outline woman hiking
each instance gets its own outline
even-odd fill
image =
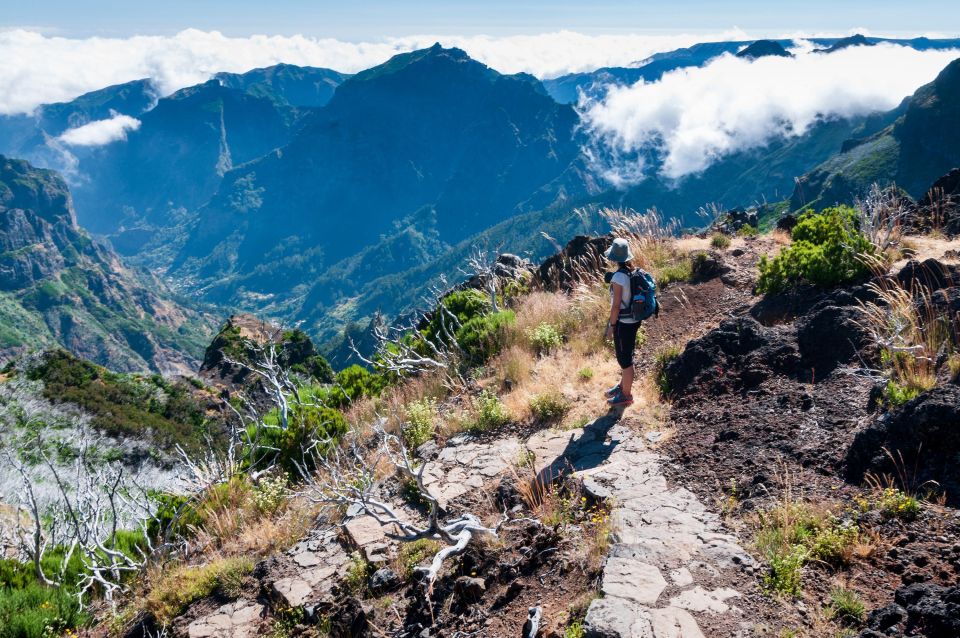
[[[631,290],[631,274],[634,270],[631,264],[633,258],[628,241],[617,237],[604,255],[607,259],[617,264],[617,271],[607,274],[606,279],[610,284],[611,308],[605,337],[614,341],[616,358],[621,370],[621,380],[617,385],[607,390],[608,404],[614,407],[627,407],[633,403],[632,388],[634,377],[633,358],[637,335],[641,322],[633,316],[630,309],[634,291]]]

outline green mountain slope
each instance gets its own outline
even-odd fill
[[[898,109],[896,121],[879,132],[847,142],[843,151],[803,176],[799,181],[790,200],[792,208],[828,205],[838,202],[848,202],[865,191],[873,183],[887,184],[895,183],[916,199],[921,197],[933,181],[953,168],[960,166],[960,58],[948,65],[933,82],[920,88]]]
[[[194,370],[210,332],[209,319],[176,303],[157,280],[125,268],[113,252],[94,241],[77,226],[70,194],[64,182],[55,172],[32,167],[27,162],[0,157],[0,359],[38,348],[59,345],[78,355],[117,370],[187,371]]]

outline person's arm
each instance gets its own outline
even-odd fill
[[[616,283],[612,283],[612,289],[613,291],[611,304],[610,315],[605,333],[607,338],[612,338],[614,327],[619,318],[622,295],[623,295],[623,286]]]

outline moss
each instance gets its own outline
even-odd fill
[[[217,559],[202,566],[181,566],[165,570],[147,595],[145,601],[145,608],[161,626],[166,626],[192,603],[210,595],[219,589],[230,595],[236,595],[243,577],[252,571],[254,564],[251,559],[243,557]]]

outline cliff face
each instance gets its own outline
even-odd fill
[[[209,332],[209,322],[198,313],[180,307],[160,283],[144,274],[126,269],[110,249],[92,240],[77,224],[69,189],[55,172],[34,168],[28,162],[0,157],[0,324],[0,359],[38,348],[58,344],[85,358],[118,370],[185,371],[195,369],[204,338]]]

